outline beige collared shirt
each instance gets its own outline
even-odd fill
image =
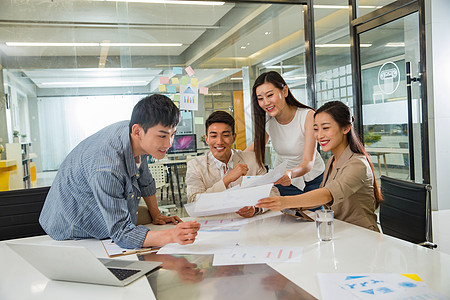
[[[234,167],[233,161],[234,149],[231,149],[231,154],[229,159],[227,163],[226,164],[222,162],[213,156],[213,160],[214,160],[217,167],[218,168],[222,179],[227,175],[229,171],[231,171]]]
[[[187,186],[188,202],[194,202],[198,193],[212,193],[225,191],[227,188],[223,182],[221,173],[218,168],[211,152],[209,150],[205,155],[197,157],[187,163],[186,182]],[[233,166],[240,164],[246,164],[248,168],[247,176],[251,176],[262,175],[266,173],[266,169],[258,165],[254,152],[245,152],[233,149],[233,154],[230,160]],[[270,196],[276,196],[280,194],[277,189],[273,187],[273,192]],[[242,181],[242,177],[233,183],[238,186]]]
[[[327,206],[334,210],[335,218],[344,221],[366,228],[379,232],[377,224],[377,217],[374,212],[375,208],[375,201],[373,181],[375,180],[369,163],[364,155],[352,152],[349,146],[347,147],[336,162],[332,170],[332,165],[335,160],[333,155],[329,160],[326,166],[323,180],[321,186],[327,188],[332,195],[333,199]]]

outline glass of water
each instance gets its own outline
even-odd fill
[[[317,232],[319,241],[331,241],[333,237],[334,227],[334,211],[326,209],[322,209],[324,210],[319,210],[315,211],[315,219]]]

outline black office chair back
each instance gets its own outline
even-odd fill
[[[35,236],[46,234],[40,225],[38,220],[46,197],[50,187],[44,187],[42,188],[37,188],[0,192],[0,240]]]
[[[380,222],[383,233],[395,237],[414,243],[423,245],[432,248],[436,247],[432,242],[431,217],[431,200],[430,198],[431,186],[427,184],[421,184],[392,178],[385,176],[381,176],[381,188],[384,199],[380,206]]]
[[[381,178],[381,190],[384,199],[380,206],[380,222],[383,233],[401,239],[430,248],[434,248],[438,247],[433,243],[433,237],[431,225],[431,186],[428,184],[423,184],[391,178],[383,175]]]

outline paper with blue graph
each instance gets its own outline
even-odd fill
[[[336,300],[343,299],[375,299],[373,300],[400,299],[416,300],[423,299],[449,299],[449,298],[439,294],[430,289],[416,274],[373,273],[367,274],[318,273],[318,276],[322,297],[320,298],[325,300],[330,299]]]

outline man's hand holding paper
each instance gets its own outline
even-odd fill
[[[245,164],[237,164],[225,177],[224,175],[223,181],[225,186],[228,187],[230,183],[234,182],[242,176],[246,175],[248,171],[249,170],[247,165]]]

